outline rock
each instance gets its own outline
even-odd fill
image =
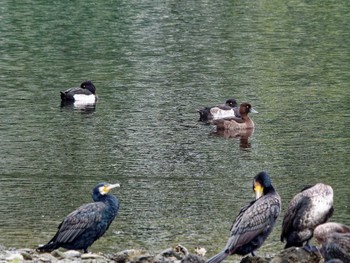
[[[286,249],[281,252],[274,257],[270,262],[271,263],[319,263],[323,262],[322,255],[318,252],[308,252],[302,248],[291,247],[291,248]]]
[[[43,253],[45,254],[40,254],[38,259],[39,259],[40,262],[49,262],[51,263],[59,261],[54,257],[54,256],[49,253]]]
[[[6,259],[6,261],[19,262],[24,260],[23,256],[19,253],[17,252],[13,252],[15,253],[11,253],[6,257],[5,261]]]
[[[110,255],[89,253],[82,254],[78,251],[71,250],[65,251],[56,250],[51,253],[39,253],[32,249],[9,249],[0,245],[0,262],[9,262],[13,263],[22,262],[32,263],[37,262],[43,263],[47,262],[54,263],[71,263],[75,262],[82,263],[103,263],[107,262],[128,263],[205,263],[205,259],[202,257],[191,253],[184,247],[178,244],[174,249],[170,248],[165,250],[155,256],[151,255],[146,251],[142,249],[135,249],[125,250],[115,254]],[[284,250],[273,256],[263,257],[258,257],[246,256],[239,262],[244,263],[323,263],[324,261],[319,252],[308,252],[302,248],[296,248],[292,247]],[[199,253],[203,255],[205,253]]]
[[[103,259],[105,258],[101,255],[92,253],[85,253],[81,255],[81,259],[99,259],[103,258]]]
[[[120,263],[135,262],[135,263],[142,262],[146,263],[147,262],[153,262],[153,256],[149,255],[145,250],[139,249],[141,250],[136,249],[133,249],[129,250],[125,250],[114,255],[110,258],[116,262]]]
[[[261,257],[255,256],[256,257],[249,256],[244,257],[241,261],[241,263],[268,263],[269,261],[270,260]]]
[[[18,249],[17,252],[21,254],[23,257],[23,259],[29,261],[33,259],[33,252],[34,254],[33,250],[29,249]]]

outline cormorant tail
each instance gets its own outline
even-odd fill
[[[39,252],[50,252],[58,248],[60,246],[56,246],[58,245],[54,242],[49,242],[48,244],[41,246],[36,249],[38,253]]]
[[[218,263],[224,260],[229,254],[224,250],[225,251],[222,251],[216,255],[212,257],[207,261],[205,262],[208,263]]]

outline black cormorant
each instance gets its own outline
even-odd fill
[[[232,226],[229,239],[223,251],[209,259],[206,263],[217,263],[223,261],[228,256],[233,254],[244,255],[250,253],[254,254],[253,252],[261,246],[271,232],[278,217],[280,212],[281,202],[279,194],[277,193],[272,185],[268,174],[264,172],[261,172],[254,177],[253,185],[253,189],[256,194],[256,199],[246,206],[241,209]]]
[[[49,252],[60,247],[76,250],[82,250],[86,253],[89,246],[90,246],[105,233],[116,216],[119,208],[119,200],[113,195],[107,194],[112,188],[119,187],[119,184],[114,184],[100,183],[93,188],[92,197],[94,202],[83,205],[71,213],[62,221],[58,227],[58,230],[54,237],[46,244],[37,248],[38,252]]]
[[[304,188],[302,191],[293,197],[288,206],[285,213],[282,225],[281,242],[286,241],[285,249],[293,246],[298,247],[302,247],[304,242],[306,242],[305,249],[310,250],[309,240],[312,238],[314,229],[319,225],[325,223],[330,218],[333,213],[333,190],[331,186],[319,182],[318,184]]]

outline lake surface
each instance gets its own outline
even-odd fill
[[[192,251],[195,246],[204,246],[210,257],[225,246],[231,224],[241,207],[253,200],[252,179],[261,170],[269,172],[273,184],[282,197],[283,211],[294,194],[306,185],[322,182],[332,185],[335,193],[335,212],[332,220],[350,225],[349,191],[350,135],[350,96],[349,45],[350,4],[346,1],[201,1],[112,1],[93,3],[89,1],[25,1],[21,2],[0,0],[0,82],[1,86],[0,109],[0,245],[33,248],[48,241],[54,234],[59,223],[67,214],[82,204],[91,201],[91,189],[99,182],[121,183],[121,188],[113,191],[121,201],[119,215],[106,234],[91,247],[91,251],[114,252],[132,248],[142,248],[156,252],[180,243]],[[234,137],[230,134],[216,134],[214,127],[199,123],[197,109],[222,102],[233,96],[240,102],[249,101],[259,113],[251,116],[257,126],[249,139]],[[97,87],[99,99],[95,109],[84,110],[60,106],[59,91],[78,85],[85,79],[91,79]],[[279,241],[283,212],[274,230],[257,254],[262,255],[279,251],[284,245]],[[227,261],[239,260],[235,255]]]

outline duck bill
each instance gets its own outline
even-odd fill
[[[250,111],[250,113],[258,113],[258,111],[257,111],[253,108],[251,108]]]
[[[256,199],[259,199],[263,194],[263,187],[259,184],[255,184],[254,186],[254,190],[256,197]]]

